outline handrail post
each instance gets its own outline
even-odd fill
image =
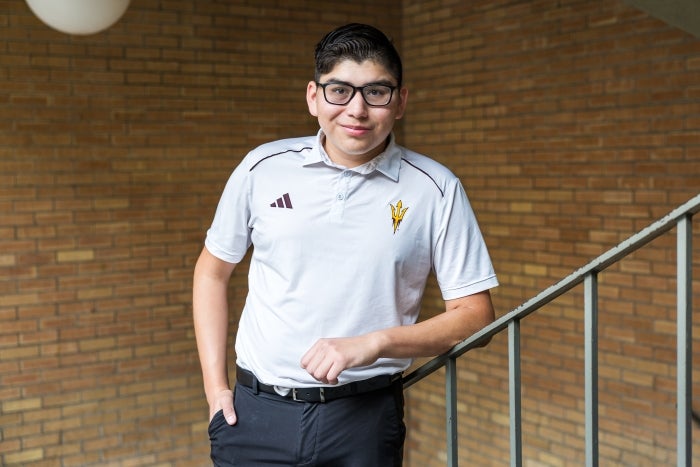
[[[690,467],[692,459],[692,432],[691,428],[692,386],[692,274],[692,224],[690,215],[686,215],[678,221],[677,228],[677,463],[678,467]]]
[[[456,358],[449,358],[445,364],[446,372],[446,400],[447,444],[447,465],[451,467],[456,467],[458,464],[458,426],[457,403],[457,367]]]
[[[586,467],[597,467],[599,460],[598,427],[598,297],[597,272],[587,273],[584,279],[584,322],[585,334],[584,343],[585,403],[585,443]]]
[[[520,343],[520,319],[515,319],[508,324],[509,374],[510,440],[510,453],[511,459],[510,463],[511,467],[522,467],[522,425],[521,402],[521,366]]]

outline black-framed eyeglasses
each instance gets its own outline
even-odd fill
[[[329,104],[338,105],[347,105],[359,90],[365,102],[370,106],[379,107],[388,105],[391,101],[393,93],[398,87],[380,84],[370,84],[358,87],[342,82],[332,82],[324,83],[316,82],[316,84],[322,88],[324,97]]]

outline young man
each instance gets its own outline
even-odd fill
[[[387,467],[401,465],[405,434],[401,375],[414,357],[439,355],[495,319],[489,292],[498,283],[474,215],[459,180],[445,166],[396,144],[391,129],[404,114],[408,93],[402,85],[402,63],[393,45],[383,33],[367,25],[351,24],[328,33],[316,47],[316,74],[305,90],[309,112],[318,119],[320,130],[316,136],[276,141],[252,150],[234,171],[225,189],[195,269],[193,294],[194,322],[210,418],[211,456],[217,466],[255,466],[278,465]],[[230,390],[226,352],[228,320],[227,287],[232,270],[253,245],[249,276],[249,290],[236,338],[237,376],[235,391]],[[427,275],[434,269],[446,306],[445,312],[416,324]]]

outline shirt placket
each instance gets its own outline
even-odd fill
[[[352,170],[344,170],[339,172],[335,179],[334,188],[334,199],[332,200],[330,218],[332,222],[340,222],[343,218],[346,205],[350,190],[350,184],[353,174]]]

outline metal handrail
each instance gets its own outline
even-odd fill
[[[677,294],[678,322],[677,351],[678,361],[677,382],[678,466],[690,467],[691,458],[691,424],[692,414],[690,401],[691,385],[691,362],[692,242],[692,216],[700,211],[700,193],[668,214],[601,255],[583,267],[538,294],[457,345],[447,352],[429,361],[413,371],[404,378],[404,389],[408,388],[441,368],[446,367],[447,453],[447,466],[457,466],[457,458],[456,359],[468,351],[481,345],[503,330],[508,329],[509,345],[509,374],[511,431],[511,466],[522,466],[522,451],[520,423],[520,367],[519,356],[520,320],[584,282],[585,371],[586,427],[586,466],[598,466],[597,413],[597,274],[662,235],[677,227]]]

